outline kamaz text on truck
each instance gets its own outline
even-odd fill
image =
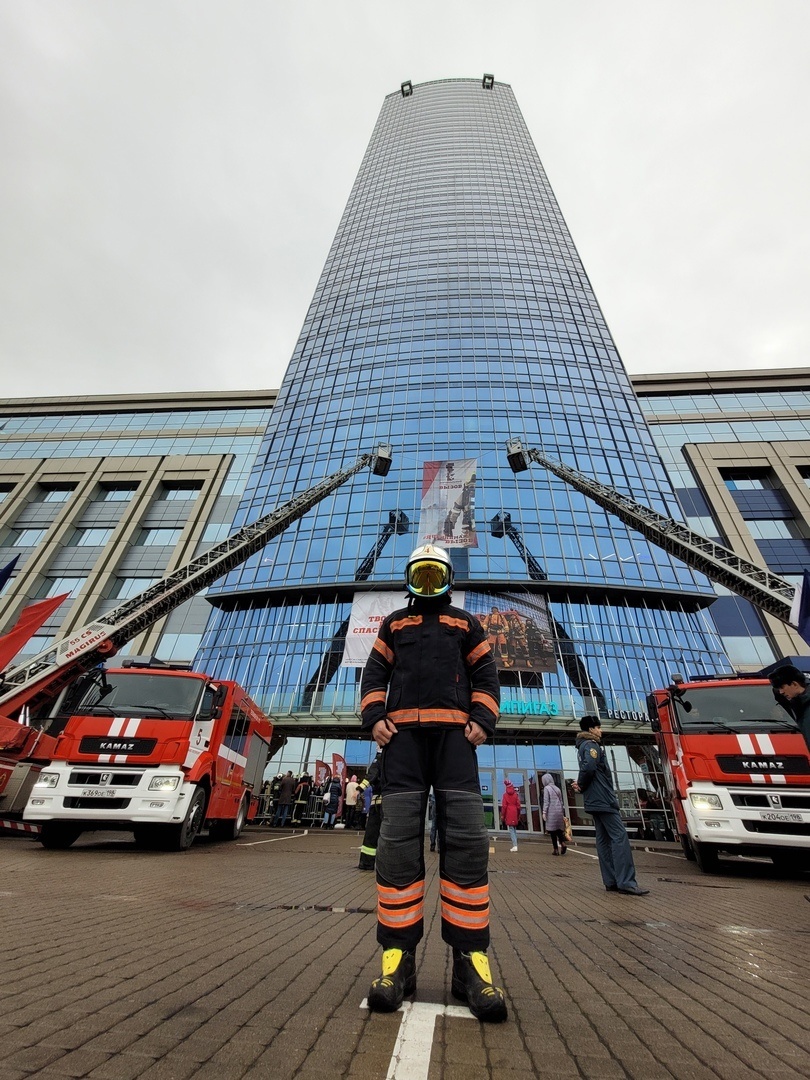
[[[202,673],[138,659],[124,660],[120,668],[92,671],[70,688],[43,726],[57,740],[51,763],[44,767],[32,787],[23,820],[40,824],[40,840],[46,848],[68,848],[84,830],[131,830],[139,846],[172,850],[188,849],[204,825],[215,838],[235,839],[257,811],[257,798],[270,749],[272,724],[236,682],[210,679]]]
[[[658,741],[668,792],[685,854],[707,872],[718,870],[720,853],[769,856],[777,866],[790,870],[810,866],[810,756],[803,737],[793,719],[775,700],[772,688],[767,680],[748,677],[696,678],[687,682],[675,675],[670,688],[654,691],[648,698],[649,715]]]

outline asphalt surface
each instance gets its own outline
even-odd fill
[[[450,995],[450,964],[439,933],[437,859],[428,853],[427,933],[418,958],[416,1003],[393,1015],[370,1014],[361,1007],[378,966],[373,875],[356,870],[360,837],[357,833],[275,830],[254,825],[235,843],[198,842],[186,853],[140,852],[126,834],[87,834],[68,852],[46,851],[28,837],[0,837],[0,1079],[89,1077],[93,1080],[287,1080],[462,1080],[561,1077],[709,1080],[805,1080],[810,1074],[808,1031],[810,935],[810,877],[780,878],[769,863],[734,861],[721,876],[704,876],[672,846],[635,850],[639,879],[652,893],[641,898],[604,893],[592,845],[583,843],[554,859],[546,842],[522,840],[516,854],[499,838],[490,859],[494,977],[505,987],[511,1016],[504,1025],[481,1025]]]

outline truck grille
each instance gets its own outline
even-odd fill
[[[65,809],[89,809],[122,810],[127,808],[131,800],[127,798],[93,798],[67,797],[63,800]]]
[[[779,803],[774,806],[768,794],[762,792],[752,793],[732,792],[731,797],[735,806],[746,808],[782,809],[789,810],[810,810],[810,794],[790,794],[784,788],[776,789],[772,787],[771,791],[778,795]]]
[[[806,823],[788,823],[757,821],[744,821],[743,824],[747,831],[757,833],[775,835],[773,834],[800,836],[810,836],[810,824]]]
[[[137,786],[143,774],[139,772],[93,772],[82,770],[73,770],[69,776],[68,784],[78,786],[89,787],[110,786],[108,787]],[[102,776],[107,776],[106,782],[102,780]]]

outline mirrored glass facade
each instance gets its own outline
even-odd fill
[[[555,671],[504,672],[504,729],[533,726],[538,738],[552,715],[558,727],[595,705],[606,715],[643,712],[645,693],[677,669],[728,671],[728,662],[704,607],[715,596],[708,582],[538,467],[515,477],[508,467],[503,443],[512,435],[673,517],[681,516],[673,490],[509,85],[462,79],[426,83],[386,98],[308,312],[233,527],[255,520],[383,440],[393,443],[395,464],[385,480],[363,472],[208,592],[215,606],[197,663],[215,674],[238,678],[283,727],[357,724],[357,669],[339,666],[356,578],[393,514],[407,517],[410,529],[389,535],[363,588],[400,591],[406,557],[416,545],[425,462],[475,460],[474,514],[477,546],[452,548],[457,584],[485,612],[493,593],[545,597],[550,602]],[[490,527],[509,514],[510,531]]]

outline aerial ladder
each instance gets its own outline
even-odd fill
[[[350,620],[348,616],[338,627],[325,651],[317,668],[302,691],[300,709],[307,712],[311,707],[316,692],[322,692],[337,672],[341,662]],[[380,530],[376,543],[359,564],[355,573],[355,582],[365,582],[371,576],[379,556],[392,536],[408,534],[411,522],[405,513],[397,509],[389,512],[388,521]]]
[[[564,626],[551,615],[559,658],[564,671],[572,685],[586,702],[592,700],[600,711],[607,708],[607,702],[603,692],[593,681],[585,665],[576,650],[576,646]],[[533,554],[528,550],[518,529],[512,521],[509,512],[501,511],[490,520],[490,532],[496,538],[508,537],[516,548],[526,564],[529,577],[536,581],[546,581],[548,577],[544,569]]]
[[[233,535],[169,574],[139,594],[58,641],[45,650],[0,675],[0,766],[15,765],[13,782],[0,790],[0,815],[17,805],[23,796],[28,772],[51,760],[57,739],[47,734],[47,722],[38,725],[37,716],[45,715],[77,678],[111,658],[129,641],[252,556],[316,505],[367,466],[374,475],[386,476],[391,466],[391,444],[380,443],[374,452],[361,455],[353,464],[335,472],[270,513],[238,530]]]
[[[795,628],[790,614],[796,590],[790,582],[743,558],[728,548],[689,529],[687,525],[662,515],[616,490],[562,463],[550,459],[536,449],[524,447],[520,438],[507,440],[507,457],[512,471],[516,473],[527,470],[531,461],[537,463],[609,512],[657,546],[708,577],[744,598],[766,613]]]

